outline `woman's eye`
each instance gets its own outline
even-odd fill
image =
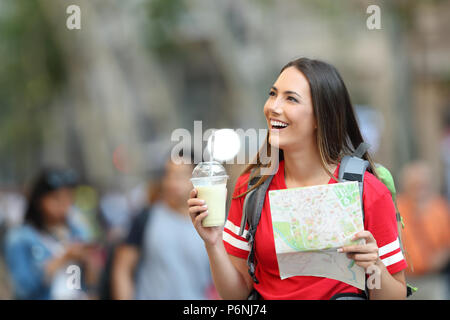
[[[275,96],[275,92],[273,91],[269,91],[269,96]]]
[[[288,99],[290,101],[298,103],[298,100],[295,98],[291,96],[288,96],[287,100]]]

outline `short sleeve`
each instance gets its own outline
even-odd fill
[[[247,174],[239,177],[234,190],[227,219],[224,227],[223,238],[223,242],[227,253],[240,258],[247,259],[250,249],[248,242],[246,238],[248,226],[246,226],[242,236],[239,235],[242,215],[243,201],[244,203],[245,195],[235,199],[236,196],[246,191],[246,182],[249,175]]]
[[[370,176],[367,184],[364,185],[364,201],[365,223],[365,229],[371,232],[375,239],[379,250],[379,257],[386,267],[390,274],[394,274],[406,268],[407,264],[401,249],[397,227],[396,210],[390,193],[386,186],[379,181],[374,176]]]

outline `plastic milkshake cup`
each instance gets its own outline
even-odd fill
[[[194,187],[198,190],[197,198],[204,200],[208,208],[208,215],[202,222],[203,227],[223,226],[225,222],[227,189],[226,187],[228,176],[223,166],[218,161],[212,161],[208,162],[200,162],[193,170],[191,181]]]

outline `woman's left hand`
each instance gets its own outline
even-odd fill
[[[365,239],[365,244],[355,245],[346,246],[338,249],[338,252],[345,252],[348,258],[354,260],[357,265],[367,270],[367,268],[379,262],[380,260],[378,252],[378,247],[376,241],[373,236],[369,231],[365,230],[357,233],[353,236],[352,240]]]

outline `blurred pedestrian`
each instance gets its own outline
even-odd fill
[[[207,299],[210,293],[214,292],[209,267],[209,261],[202,241],[191,224],[188,209],[186,202],[189,196],[189,192],[192,186],[189,179],[194,167],[190,164],[176,164],[169,159],[165,167],[165,171],[161,181],[160,198],[146,210],[137,216],[124,243],[117,249],[114,262],[112,276],[113,298],[118,299]]]
[[[7,267],[13,283],[15,298],[20,299],[82,299],[87,297],[84,290],[86,284],[91,283],[93,278],[89,262],[89,252],[93,246],[86,243],[87,235],[83,227],[71,220],[68,213],[73,203],[72,188],[77,184],[77,177],[73,171],[54,168],[47,168],[41,172],[32,186],[27,205],[24,224],[8,231],[5,240],[5,256]],[[67,269],[71,265],[76,265],[82,270],[79,283],[84,285],[79,291],[76,286],[78,282],[74,279],[75,287],[69,287]]]
[[[25,197],[21,194],[20,190],[16,190],[8,188],[0,188],[0,248],[4,248],[4,240],[6,232],[11,228],[22,223],[26,201]],[[4,260],[4,252],[0,249],[0,300],[8,299],[12,299],[12,287]]]
[[[410,266],[407,270],[408,277],[412,284],[418,287],[418,292],[413,295],[412,299],[445,299],[448,284],[442,272],[449,260],[450,248],[450,225],[449,208],[445,198],[433,192],[430,184],[432,177],[431,171],[426,163],[417,161],[409,164],[404,167],[401,174],[401,192],[398,197],[398,208],[405,221],[406,226],[403,233],[404,244],[409,257]]]

